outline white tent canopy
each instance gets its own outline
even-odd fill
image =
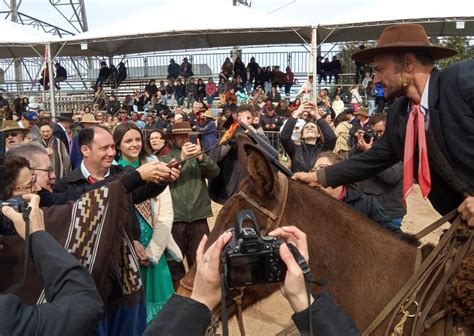
[[[71,47],[84,43],[88,43],[88,50],[80,51],[84,55],[108,56],[155,51],[195,49],[253,45],[296,44],[310,44],[313,27],[317,29],[317,44],[351,41],[375,40],[379,37],[383,29],[392,24],[406,22],[414,22],[423,24],[429,36],[448,36],[459,35],[474,36],[474,13],[469,13],[469,9],[457,6],[427,6],[415,3],[409,12],[404,8],[386,10],[386,4],[379,2],[369,8],[362,7],[357,11],[339,11],[329,19],[317,25],[302,24],[298,18],[291,20],[258,12],[245,7],[235,7],[218,0],[212,0],[204,7],[200,1],[188,3],[182,8],[177,4],[152,7],[138,16],[129,18],[65,39]],[[465,29],[457,29],[456,24],[459,20],[465,22]]]
[[[220,1],[214,1],[210,6],[202,6],[198,0],[182,9],[169,5],[152,8],[135,17],[131,17],[72,37],[65,38],[69,45],[87,43],[89,52],[102,56],[155,51],[222,47],[227,46],[286,44],[308,43],[311,38],[311,27],[294,24],[287,20],[261,13],[245,7],[235,7]]]
[[[62,55],[74,56],[72,55],[88,55],[87,52],[81,51],[79,46],[71,45],[70,46],[62,42],[61,38],[44,33],[41,32],[31,27],[6,20],[0,20],[0,58],[14,58],[37,57],[43,57],[45,54],[45,44],[51,43],[53,55],[60,51]]]
[[[0,20],[0,58],[18,58],[28,56],[35,56],[37,57],[44,53],[44,46],[48,40],[49,41],[56,38],[40,32],[32,28],[6,20]]]

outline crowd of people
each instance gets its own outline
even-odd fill
[[[357,83],[347,93],[340,87],[313,92],[313,76],[309,76],[295,100],[290,101],[288,93],[294,83],[294,76],[288,67],[285,74],[276,67],[260,67],[253,57],[246,67],[239,56],[233,61],[228,57],[223,64],[217,84],[210,77],[205,85],[201,78],[195,80],[191,64],[185,58],[180,66],[172,59],[168,68],[168,83],[150,80],[143,92],[119,102],[113,94],[104,102],[59,115],[54,122],[36,97],[10,102],[0,96],[4,117],[1,130],[6,138],[5,181],[4,199],[32,193],[41,196],[26,196],[33,210],[31,215],[33,252],[42,254],[39,244],[51,238],[36,231],[44,231],[37,208],[66,204],[78,200],[85,193],[120,181],[119,193],[127,194],[122,203],[125,214],[116,218],[123,231],[119,235],[123,241],[121,254],[129,248],[128,260],[137,262],[139,273],[136,281],[114,277],[106,292],[95,293],[87,274],[77,286],[90,286],[84,299],[98,309],[80,314],[85,323],[68,325],[70,333],[92,331],[100,335],[140,335],[160,331],[164,322],[173,332],[205,327],[198,322],[192,326],[173,320],[173,308],[184,313],[191,306],[207,325],[211,311],[220,300],[219,285],[213,287],[202,283],[216,284],[219,257],[212,263],[201,262],[209,229],[208,219],[212,216],[211,200],[222,203],[235,193],[244,174],[238,162],[238,148],[235,136],[222,146],[217,146],[221,134],[238,123],[281,152],[295,178],[321,190],[359,212],[382,227],[396,234],[400,233],[406,210],[405,160],[393,152],[394,133],[385,134],[385,125],[397,123],[392,115],[384,114],[385,98],[396,99],[398,92],[383,92],[382,85],[391,90],[391,83],[387,84],[382,62],[392,65],[393,59],[378,62],[375,68],[380,74],[365,73],[361,91]],[[187,268],[198,265],[192,301],[184,301],[173,294]],[[282,258],[288,266],[288,275],[295,283],[285,283],[285,294],[297,287],[301,289],[302,274],[285,246],[280,248]],[[408,53],[405,66],[417,64],[408,70],[410,76],[420,75],[416,70],[433,71],[433,64],[426,61],[429,55]],[[294,319],[300,329],[307,331],[301,324],[301,312],[309,310],[325,311],[312,306],[328,300],[328,306],[335,307],[330,298],[318,297],[315,302],[296,307],[292,295],[286,297],[296,314]],[[271,233],[292,240],[303,254],[307,253],[305,236],[294,227]],[[341,68],[325,59],[317,80],[337,79]],[[351,319],[340,311],[334,319],[347,334],[359,334]],[[3,213],[12,220],[20,236],[25,238],[23,217],[4,209]],[[218,255],[231,235],[223,234],[205,253]],[[110,74],[104,62],[96,84],[98,92]],[[407,105],[399,107],[404,98],[400,98],[391,106],[407,112]],[[8,325],[14,331],[28,330],[25,325]],[[39,259],[33,253],[33,259],[40,272],[44,269]],[[414,99],[423,104],[427,98],[420,93]],[[272,141],[268,134],[277,134],[282,143]],[[212,107],[216,98],[219,112],[215,114]],[[384,163],[376,163],[378,156],[388,158]],[[68,265],[74,269],[78,266],[69,258]],[[399,86],[404,90],[415,81]],[[249,133],[240,128],[237,132],[244,135]],[[436,206],[441,206],[437,197],[433,201]],[[117,267],[124,270],[123,260]],[[65,306],[75,304],[66,300]]]

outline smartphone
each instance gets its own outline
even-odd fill
[[[188,142],[192,143],[193,144],[197,144],[198,136],[198,134],[193,132],[188,134]]]

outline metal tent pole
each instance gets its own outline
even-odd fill
[[[55,101],[54,88],[55,88],[54,81],[54,76],[53,69],[52,69],[54,65],[52,59],[51,50],[51,46],[49,42],[46,44],[47,54],[47,59],[48,71],[50,90],[50,112],[53,119],[57,118],[56,117]]]
[[[318,90],[317,83],[318,79],[317,72],[317,52],[318,48],[317,43],[317,27],[313,25],[312,30],[312,38],[311,49],[313,60],[313,85],[312,89],[313,97],[313,101],[316,105],[317,99],[317,94]]]

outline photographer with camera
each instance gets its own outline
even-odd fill
[[[403,218],[407,212],[406,206],[403,200],[403,164],[400,160],[399,162],[379,173],[365,180],[361,181],[357,184],[357,189],[365,194],[375,198],[385,210],[387,214],[396,226],[400,229]],[[359,153],[368,151],[383,135],[385,131],[385,126],[387,118],[385,114],[374,114],[369,121],[370,129],[366,132],[359,130],[356,134],[358,137],[357,148]]]
[[[25,223],[25,213],[20,213],[8,206],[1,207],[3,215],[13,222],[14,227],[19,236],[27,242],[32,259],[44,286],[48,304],[30,305],[22,304],[20,298],[12,294],[0,295],[0,333],[7,335],[81,335],[87,333],[99,320],[103,311],[103,303],[90,274],[50,235],[45,230],[43,214],[39,207],[39,196],[28,194],[22,197],[29,202],[27,211],[29,226]],[[23,167],[19,175],[26,171],[27,167]],[[31,185],[26,185],[25,189],[33,189]],[[20,186],[13,186],[14,190],[19,190]]]
[[[204,248],[208,237],[203,237],[197,250],[197,269],[191,298],[187,298],[176,295],[172,296],[163,309],[145,331],[145,335],[183,335],[188,334],[195,335],[204,333],[211,319],[211,311],[221,302],[221,279],[220,266],[221,254],[232,237],[231,231],[226,231],[204,252]],[[296,227],[291,226],[279,228],[269,233],[270,236],[282,238],[288,242],[279,246],[279,254],[287,269],[285,280],[281,288],[283,296],[287,299],[295,314],[291,317],[302,334],[309,334],[309,323],[308,314],[311,313],[313,335],[361,335],[354,323],[340,308],[329,293],[321,293],[314,299],[311,295],[309,303],[302,269],[295,259],[287,244],[293,244],[301,254],[307,262],[309,258],[306,235]]]

